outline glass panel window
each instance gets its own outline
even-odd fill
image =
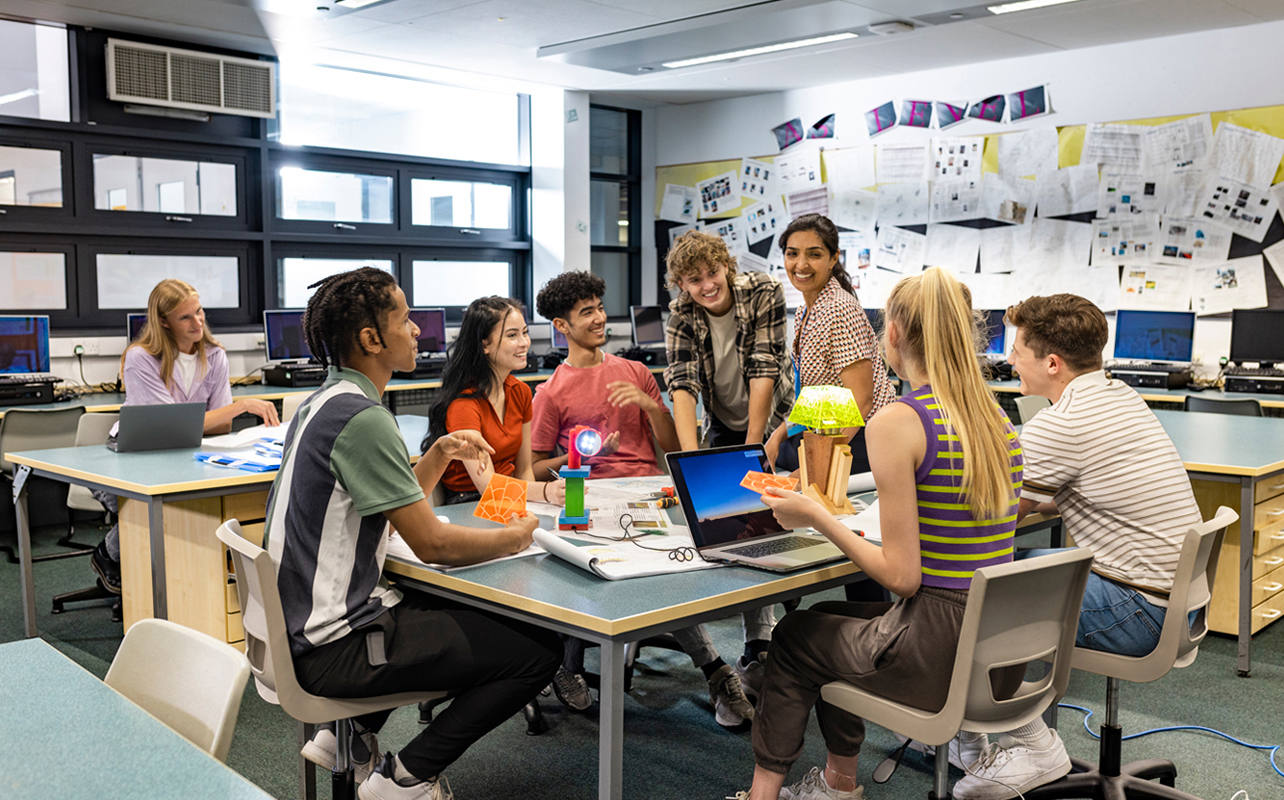
[[[94,180],[95,208],[100,210],[232,216],[237,215],[236,190],[236,166],[231,164],[117,155],[94,154]]]
[[[98,307],[102,309],[145,309],[151,289],[163,279],[176,278],[186,281],[197,290],[204,308],[240,308],[239,261],[236,256],[208,256],[101,254],[96,256]]]
[[[21,147],[0,146],[0,205],[62,207],[62,155],[60,151]]]
[[[278,171],[277,192],[277,214],[280,219],[381,223],[391,223],[393,219],[393,178],[389,176],[333,172],[282,166]]]
[[[481,182],[452,181],[431,179],[412,179],[412,223],[418,225],[496,229],[507,229],[511,226],[510,213],[512,202],[512,188],[507,185]]]
[[[628,316],[630,283],[629,268],[629,254],[620,252],[594,252],[590,254],[590,271],[605,281],[605,294],[602,299],[607,316],[614,317]]]
[[[590,188],[591,245],[604,246],[629,246],[629,203],[627,184],[603,181],[591,181]]]
[[[291,257],[279,259],[279,303],[281,308],[304,308],[315,290],[307,287],[331,275],[356,269],[365,266],[370,266],[389,273],[393,272],[393,262],[389,260],[363,259],[335,259]]]
[[[0,98],[4,115],[66,122],[70,121],[70,93],[68,35],[65,28],[0,19]]]
[[[66,255],[61,253],[18,252],[0,252],[0,310],[62,310],[67,308],[66,273]]]
[[[466,306],[479,297],[497,295],[506,297],[510,295],[510,263],[504,262],[415,260],[412,265],[414,290],[412,305],[416,307]]]
[[[280,71],[280,143],[315,146],[456,160],[508,164],[524,164],[519,145],[518,95],[446,86],[417,80],[300,63],[283,59]],[[465,122],[468,130],[461,135]]]
[[[629,174],[628,163],[628,113],[621,111],[590,107],[590,171],[622,175]]]

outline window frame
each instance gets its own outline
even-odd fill
[[[642,159],[641,124],[641,111],[593,103],[589,108],[625,113],[627,122],[627,172],[615,173],[590,171],[590,182],[616,183],[625,187],[628,200],[628,245],[590,245],[590,253],[621,253],[626,255],[628,263],[629,286],[627,292],[628,306],[642,305],[641,203],[642,189],[641,165]],[[630,320],[626,309],[624,314],[608,316],[611,321],[622,322]]]
[[[398,190],[404,211],[403,230],[416,238],[429,238],[446,243],[482,242],[486,243],[511,242],[522,237],[525,229],[525,183],[519,173],[480,169],[425,165],[402,168]],[[454,226],[415,225],[413,221],[414,212],[412,184],[415,179],[500,184],[510,187],[509,227],[505,229],[469,228]]]
[[[56,323],[75,321],[79,318],[79,301],[77,259],[77,246],[70,242],[50,242],[47,238],[21,235],[0,240],[0,252],[20,252],[61,253],[65,255],[64,268],[65,300],[67,308],[57,309],[0,310],[0,314],[7,315],[36,314],[49,316],[51,333]]]
[[[415,247],[402,250],[403,267],[400,283],[411,307],[417,307],[414,301],[415,293],[414,261],[508,261],[509,265],[509,297],[520,301],[527,309],[527,317],[531,314],[528,299],[530,295],[530,280],[529,253],[508,248],[475,248]],[[441,307],[446,309],[447,324],[460,324],[466,306],[433,302],[421,307]]]
[[[344,243],[340,244],[291,243],[274,246],[272,250],[272,265],[265,265],[264,310],[292,310],[284,306],[280,295],[281,271],[281,260],[287,258],[353,260],[391,260],[393,265],[393,275],[403,287],[402,253],[397,247],[388,245],[376,246]]]
[[[60,222],[69,224],[74,217],[74,194],[71,177],[73,173],[73,144],[70,139],[64,140],[55,139],[44,141],[21,135],[20,130],[13,126],[0,125],[0,146],[58,151],[61,155],[61,185],[63,201],[61,207],[55,208],[21,205],[0,205],[0,219],[6,228],[17,230],[10,226],[21,226],[25,223],[47,224]],[[50,323],[52,329],[53,323],[52,317]]]
[[[315,236],[346,236],[350,237],[397,236],[403,231],[400,221],[401,208],[399,167],[366,158],[340,158],[295,152],[292,147],[271,150],[264,176],[264,183],[267,193],[264,209],[266,214],[265,225],[269,230],[285,233],[303,233]],[[364,222],[286,219],[280,216],[280,194],[279,171],[284,167],[296,167],[308,171],[388,177],[392,179],[390,222]]]

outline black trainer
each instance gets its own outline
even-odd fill
[[[108,554],[105,541],[99,544],[91,554],[91,566],[105,589],[113,594],[120,595],[121,591],[120,565],[118,561],[113,561]]]

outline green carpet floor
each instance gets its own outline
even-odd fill
[[[626,699],[624,789],[626,798],[690,798],[716,800],[748,787],[753,767],[749,732],[723,730],[713,719],[704,681],[685,655],[657,649],[644,649],[632,692]],[[1216,635],[1207,638],[1194,665],[1150,684],[1122,684],[1121,699],[1124,734],[1175,724],[1209,726],[1254,744],[1284,745],[1284,625],[1273,625],[1254,638],[1252,678],[1235,677],[1236,641]],[[543,701],[549,730],[540,737],[528,737],[519,715],[479,742],[447,773],[459,800],[574,799],[596,797],[597,741],[596,707],[583,715],[567,713],[551,696]],[[1206,733],[1171,732],[1124,743],[1125,761],[1162,756],[1178,764],[1178,787],[1207,800],[1229,800],[1241,788],[1251,800],[1284,799],[1284,779],[1273,772],[1266,751],[1246,749]],[[123,634],[103,606],[50,615],[50,596],[94,583],[87,559],[82,557],[36,564],[35,569],[40,632],[44,638],[93,673],[104,675]],[[295,724],[278,709],[259,699],[252,686],[246,692],[228,764],[272,795],[287,800],[297,797]],[[866,786],[867,799],[927,797],[932,767],[924,757],[910,752],[890,783]],[[0,606],[0,643],[23,636],[17,566],[0,561],[0,595],[11,601]],[[1095,762],[1097,744],[1081,724],[1082,714],[1062,708],[1059,729],[1071,754]],[[1104,712],[1104,677],[1075,672],[1065,702]],[[379,737],[382,748],[396,750],[419,730],[413,708],[398,710]],[[871,724],[860,772],[862,782],[896,742],[891,733]],[[729,662],[742,648],[739,618],[710,625],[716,642]],[[824,758],[824,745],[813,719],[803,755],[790,778],[797,779]],[[57,531],[37,531],[36,552],[49,552]],[[87,528],[76,537],[96,542],[102,533]],[[12,533],[0,534],[0,545],[12,542]],[[589,650],[590,668],[594,668],[596,650]],[[319,796],[329,796],[324,782]]]

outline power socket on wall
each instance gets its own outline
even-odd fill
[[[100,352],[98,338],[82,339],[73,340],[72,349],[73,355],[78,355],[97,356]]]

